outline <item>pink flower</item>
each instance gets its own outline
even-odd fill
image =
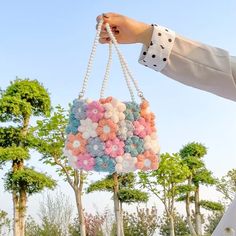
[[[115,138],[112,140],[108,140],[105,145],[106,145],[105,152],[108,156],[109,155],[114,158],[118,156],[120,156],[124,154],[124,146],[125,146],[124,142],[118,139],[119,138]]]
[[[86,153],[85,154],[81,154],[77,156],[78,160],[77,158],[77,166],[80,170],[81,169],[88,171],[93,170],[93,168],[95,165],[95,160],[90,154]]]
[[[104,113],[105,109],[103,107],[99,102],[95,101],[92,102],[87,105],[87,109],[86,113],[88,118],[90,118],[93,122],[97,122],[102,118],[103,118]]]
[[[135,126],[134,134],[142,138],[143,138],[148,135],[151,134],[152,130],[150,125],[149,123],[145,121],[145,119],[141,117],[142,118],[140,118],[136,121],[133,122],[134,128]]]

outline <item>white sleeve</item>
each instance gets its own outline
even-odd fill
[[[222,49],[199,43],[176,34],[169,29],[160,26],[154,25],[153,34],[149,47],[143,46],[139,60],[140,63],[162,73],[167,76],[182,83],[199,89],[204,90],[231,100],[236,101],[236,57],[230,56],[228,52]]]

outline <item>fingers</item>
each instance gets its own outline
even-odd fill
[[[109,43],[110,42],[110,38],[108,37],[106,38],[100,38],[99,41],[101,44]]]
[[[110,42],[110,38],[107,32],[105,24],[108,23],[110,25],[112,33],[116,36],[118,36],[120,32],[118,26],[114,24],[116,21],[116,17],[119,16],[118,14],[114,13],[105,13],[103,14],[98,16],[96,19],[97,20],[96,29],[98,29],[98,25],[101,19],[104,21],[102,26],[100,35],[99,42],[103,44],[108,43]]]

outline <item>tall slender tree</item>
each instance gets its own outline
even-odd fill
[[[124,235],[123,216],[123,204],[126,203],[128,204],[138,202],[147,202],[148,200],[148,194],[135,188],[136,181],[136,177],[134,173],[124,174],[119,175],[116,173],[112,175],[109,175],[103,179],[90,184],[87,190],[88,193],[96,191],[104,191],[113,192],[114,209],[116,218],[117,235],[122,236]]]
[[[29,195],[42,191],[45,187],[52,188],[55,186],[55,181],[50,177],[45,174],[35,171],[33,168],[25,167],[25,161],[30,159],[30,150],[34,145],[32,142],[32,136],[29,129],[30,125],[30,118],[34,116],[40,117],[49,115],[51,107],[48,93],[44,87],[36,80],[22,79],[15,79],[5,91],[1,91],[0,104],[0,122],[5,123],[5,125],[0,128],[0,164],[3,165],[7,162],[12,162],[12,168],[6,173],[5,180],[5,189],[12,193],[14,216],[14,226],[13,228],[15,236],[23,236],[25,233],[25,220],[27,199]]]
[[[73,169],[69,166],[68,161],[64,154],[64,146],[66,138],[65,132],[68,122],[68,112],[60,106],[57,106],[54,111],[52,115],[48,118],[46,118],[37,122],[37,127],[33,130],[34,136],[34,142],[37,149],[42,155],[41,161],[46,164],[52,166],[56,166],[56,172],[65,179],[73,190],[75,197],[77,210],[79,218],[80,226],[80,232],[81,236],[86,236],[86,231],[84,213],[82,202],[83,189],[84,183],[86,176],[82,171]]]
[[[203,144],[195,142],[191,142],[184,146],[180,151],[180,155],[184,164],[187,165],[191,173],[188,177],[186,186],[184,186],[186,191],[182,194],[181,198],[185,200],[186,206],[187,219],[191,233],[195,235],[202,235],[202,226],[201,205],[206,207],[206,208],[210,209],[210,207],[218,207],[222,209],[217,203],[212,202],[208,201],[206,202],[200,200],[200,186],[203,185],[210,186],[215,184],[216,180],[213,176],[211,171],[206,168],[203,158],[207,153],[207,148]],[[195,233],[194,231],[193,226],[191,218],[190,204],[193,201],[194,205]]]
[[[169,222],[169,236],[175,236],[174,219],[175,202],[179,192],[179,185],[184,182],[187,178],[189,176],[190,172],[187,166],[183,164],[179,155],[177,154],[171,154],[166,153],[161,155],[161,161],[159,167],[159,169],[151,172],[139,172],[140,181],[140,185],[148,190],[156,196],[161,202],[164,206],[165,212],[168,218]]]

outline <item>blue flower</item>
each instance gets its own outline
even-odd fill
[[[82,120],[86,119],[86,101],[84,100],[75,99],[73,102],[72,108],[71,109],[71,113],[73,113],[76,119]]]
[[[78,128],[80,124],[80,121],[77,119],[75,117],[73,113],[70,113],[69,120],[69,122],[66,128],[66,134],[73,133],[73,134],[77,134],[78,132]]]
[[[115,160],[106,155],[103,156],[95,158],[96,163],[94,169],[95,171],[100,172],[109,172],[110,174],[115,172],[115,167],[116,163]]]
[[[88,139],[88,143],[86,149],[87,147],[87,152],[88,152],[94,157],[99,157],[103,155],[104,155],[105,144],[100,138],[96,137],[94,138],[90,138]]]
[[[126,105],[126,109],[124,113],[125,113],[126,118],[125,119],[132,121],[139,119],[140,115],[140,108],[138,104],[134,102],[126,102],[125,105]]]
[[[144,152],[144,143],[143,139],[142,139],[137,136],[133,136],[129,138],[125,141],[125,151],[126,153],[130,153],[132,157],[136,157],[139,154],[143,152]]]

